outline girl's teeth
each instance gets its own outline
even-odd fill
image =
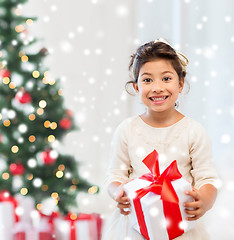
[[[154,101],[158,101],[165,100],[166,97],[163,97],[159,98],[150,98]]]

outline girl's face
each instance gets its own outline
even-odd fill
[[[138,93],[140,97],[143,104],[147,107],[149,112],[164,112],[170,110],[175,109],[175,103],[178,97],[179,93],[181,93],[184,84],[184,80],[179,81],[179,78],[177,73],[170,62],[170,61],[163,59],[158,59],[145,63],[140,69],[137,83],[133,85],[135,89]]]

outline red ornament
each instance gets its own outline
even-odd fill
[[[59,126],[63,129],[67,130],[71,128],[72,124],[71,120],[68,118],[66,117],[62,119],[59,121]]]
[[[9,168],[11,175],[23,175],[25,171],[25,170],[24,166],[20,163],[12,163]]]
[[[69,117],[72,117],[73,116],[73,112],[71,110],[67,109],[66,111],[66,115]]]
[[[0,133],[0,144],[2,141],[2,135]]]
[[[24,104],[32,102],[32,99],[30,93],[24,91],[20,91],[15,95],[15,99],[21,103],[22,104]]]
[[[0,77],[3,78],[7,77],[10,78],[11,74],[9,70],[4,69],[0,69]]]
[[[53,165],[56,161],[57,157],[55,157],[51,156],[51,149],[47,149],[47,150],[41,153],[42,159],[44,164],[47,165]]]

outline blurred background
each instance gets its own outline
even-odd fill
[[[125,82],[129,80],[128,64],[130,56],[140,44],[162,37],[166,39],[179,51],[185,54],[190,61],[187,80],[190,86],[189,92],[184,94],[180,97],[179,108],[182,113],[200,122],[207,130],[212,140],[215,165],[220,177],[222,187],[214,207],[205,217],[207,228],[213,240],[223,239],[227,240],[234,239],[234,230],[232,220],[234,196],[234,159],[232,151],[234,142],[234,78],[233,74],[234,58],[234,1],[230,0],[217,1],[187,0],[117,0],[42,0],[38,1],[32,0],[21,11],[28,16],[38,16],[38,20],[29,29],[30,34],[41,39],[40,45],[47,48],[50,53],[44,64],[49,68],[53,76],[61,78],[66,106],[74,112],[76,123],[79,127],[79,131],[72,132],[66,135],[60,147],[62,151],[74,155],[80,162],[80,175],[101,187],[99,194],[91,196],[81,193],[79,197],[79,207],[81,212],[99,212],[105,220],[113,210],[115,206],[102,187],[109,158],[110,143],[113,132],[119,123],[127,117],[141,113],[143,109],[137,98],[128,95],[125,91]]]

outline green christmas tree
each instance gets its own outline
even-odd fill
[[[64,105],[64,100],[58,79],[54,80],[49,76],[48,69],[42,66],[42,62],[48,53],[47,49],[43,48],[36,51],[34,45],[39,40],[29,37],[27,29],[37,18],[34,18],[21,16],[20,6],[29,0],[0,0],[0,158],[1,164],[0,187],[0,191],[7,190],[13,195],[19,193],[23,195],[28,195],[33,197],[36,203],[37,208],[40,209],[42,200],[48,198],[56,199],[59,210],[64,214],[68,213],[71,207],[77,205],[76,196],[81,191],[89,191],[89,193],[93,193],[97,192],[98,188],[90,184],[79,176],[78,169],[78,163],[72,156],[61,154],[53,147],[56,141],[61,141],[63,136],[75,129],[74,123],[71,111],[66,109]]]

